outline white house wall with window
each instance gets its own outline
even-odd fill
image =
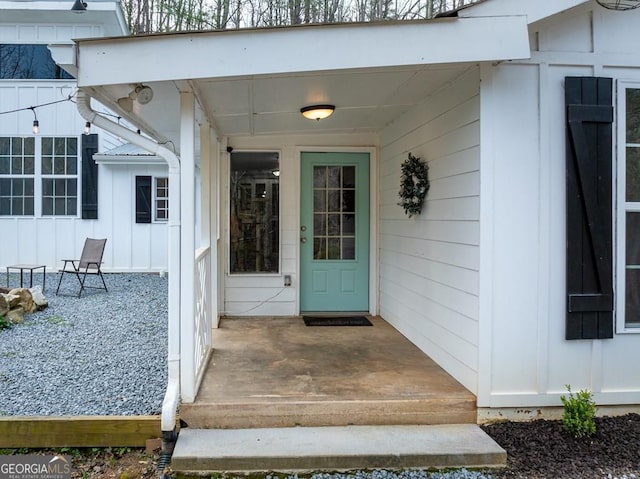
[[[636,41],[640,10],[621,12],[607,10],[590,1],[530,25],[531,58],[481,67],[481,180],[480,333],[478,407],[555,406],[566,385],[592,390],[598,405],[640,404],[640,378],[635,360],[640,342],[638,272],[639,223],[636,216],[640,210],[638,161],[640,90],[640,66]],[[572,129],[573,111],[580,113],[592,109],[599,118],[587,119],[586,133],[601,127],[609,130],[608,144],[602,142],[599,156],[608,157],[609,165],[587,182],[603,178],[603,194],[609,205],[596,222],[610,234],[610,281],[593,312],[583,314],[583,323],[573,330],[570,317],[581,309],[590,311],[585,302],[596,298],[595,291],[571,291],[571,265],[586,259],[572,257],[576,238],[586,228],[578,222],[583,215],[570,211],[572,202],[568,168],[580,142]],[[507,3],[489,1],[470,10],[483,13]],[[607,318],[593,330],[587,322],[603,314]],[[582,81],[582,99],[569,91]],[[592,98],[591,88],[600,88],[602,96]],[[594,197],[585,191],[582,196],[588,204]]]
[[[168,208],[167,167],[161,160],[149,165],[130,156],[130,164],[109,162],[95,163],[93,153],[111,151],[122,144],[120,140],[94,127],[85,135],[85,121],[78,113],[73,98],[76,91],[76,81],[54,63],[47,44],[70,44],[74,38],[117,36],[127,33],[119,2],[98,0],[95,7],[79,16],[57,2],[4,2],[0,23],[0,229],[2,236],[0,267],[21,263],[43,264],[52,269],[60,266],[60,259],[78,257],[86,237],[107,238],[104,269],[108,271],[165,271],[167,267],[166,225]],[[137,222],[136,197],[136,181],[138,177],[150,178],[148,205],[149,221]],[[37,119],[39,131],[34,133],[34,123]]]
[[[85,40],[78,43],[80,85],[114,104],[128,92],[128,82],[149,82],[155,93],[154,102],[140,109],[139,121],[158,128],[158,145],[168,144],[164,136],[181,145],[180,259],[175,266],[180,275],[181,323],[169,318],[178,333],[188,403],[195,397],[199,368],[209,350],[205,335],[194,335],[193,269],[209,261],[216,294],[204,288],[217,312],[210,318],[215,325],[219,315],[290,316],[305,312],[333,312],[338,294],[329,294],[319,309],[304,302],[326,285],[328,275],[316,268],[311,282],[303,273],[328,258],[350,261],[353,238],[364,238],[365,278],[351,282],[363,288],[365,303],[340,310],[378,313],[475,395],[481,415],[500,414],[501,407],[532,411],[558,405],[566,385],[593,390],[598,405],[640,405],[640,381],[635,362],[640,341],[637,316],[635,216],[640,210],[636,196],[637,102],[635,90],[640,90],[640,62],[636,42],[640,11],[611,12],[590,1],[487,0],[458,12],[458,17],[402,24],[314,26],[245,31],[167,34],[144,38]],[[204,218],[206,246],[192,263],[195,228],[193,174],[196,163],[194,126],[201,116],[209,116],[202,130],[215,123],[222,154],[203,154],[203,192],[210,191],[211,216]],[[398,204],[401,167],[409,153],[428,162],[431,186],[421,216],[409,218]],[[130,172],[131,190],[141,189],[139,220],[152,225],[163,202],[161,171]],[[310,122],[299,115],[304,91],[321,84],[337,110],[328,120]],[[413,32],[419,40],[395,49],[360,49],[357,42],[332,49],[324,47],[347,35],[366,43],[377,35],[391,45]],[[354,214],[352,195],[368,185],[363,202],[356,206],[365,234],[351,228],[348,217]],[[587,196],[573,194],[582,163],[589,163]],[[153,62],[148,52],[162,48],[168,60],[186,67],[168,69]],[[288,44],[305,39],[314,54],[290,58]],[[450,40],[446,49],[423,49],[429,34]],[[585,219],[591,212],[596,203],[598,234]],[[351,167],[364,171],[369,171],[353,188]],[[583,236],[599,248],[595,252],[579,249]],[[227,58],[226,51],[245,44],[239,57]],[[196,96],[210,107],[195,112]],[[326,155],[324,162],[314,163],[316,154]],[[594,187],[603,187],[601,196],[591,194]],[[194,61],[206,52],[210,62]],[[177,91],[177,83],[196,91]],[[85,59],[100,55],[100,64]],[[575,278],[589,279],[576,287]]]

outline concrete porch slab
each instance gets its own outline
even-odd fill
[[[380,317],[370,317],[374,327],[307,327],[301,318],[226,318],[213,333],[213,352],[195,402],[181,404],[180,417],[191,428],[239,429],[304,426],[313,427],[359,425],[420,425],[476,423],[476,397]]]
[[[470,424],[453,425],[413,426],[358,426],[271,428],[225,430],[188,428],[181,430],[172,459],[171,467],[173,471],[184,473],[199,473],[221,471],[249,473],[254,472],[275,471],[286,472],[347,470],[380,468],[391,469],[419,468],[428,469],[451,467],[498,467],[506,465],[506,452],[476,425]]]

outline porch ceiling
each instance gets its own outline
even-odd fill
[[[131,38],[83,40],[78,42],[78,83],[107,107],[132,120],[143,130],[162,141],[170,140],[178,144],[180,91],[194,91],[198,100],[200,120],[206,118],[219,135],[232,137],[305,133],[341,133],[378,131],[478,62],[527,57],[529,53],[526,19],[518,17],[482,17],[461,21],[453,19],[403,24],[318,26],[227,32],[204,32]],[[136,84],[150,85],[154,92],[154,99],[144,106],[134,101],[133,111],[127,112],[118,106],[118,98],[126,97]],[[308,105],[325,103],[336,105],[334,116],[320,122],[304,119],[299,109]]]
[[[468,64],[394,68],[393,69],[329,72],[222,79],[211,78],[189,82],[190,86],[197,92],[199,104],[219,134],[232,137],[237,136],[270,135],[320,132],[324,133],[378,131],[433,92],[469,68]],[[154,136],[163,136],[176,142],[179,122],[179,85],[174,82],[147,83],[154,91],[154,100],[145,106],[134,103],[134,114],[137,118],[136,123],[144,120],[143,130],[155,131]],[[128,95],[133,85],[102,86],[94,90],[101,101],[126,117],[127,113],[117,106],[117,99]],[[336,111],[330,118],[319,122],[302,118],[300,108],[307,105],[327,103],[336,105]]]

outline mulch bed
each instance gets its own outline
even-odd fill
[[[597,433],[590,438],[574,439],[565,432],[561,421],[539,420],[519,423],[509,422],[482,426],[482,429],[508,452],[508,465],[506,469],[490,472],[493,476],[500,479],[508,478],[547,479],[569,478],[573,479],[610,478],[640,478],[640,414],[629,414],[624,416],[614,417],[596,418]]]

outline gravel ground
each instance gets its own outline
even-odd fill
[[[110,291],[89,290],[82,298],[54,295],[56,275],[47,275],[49,308],[28,316],[25,323],[0,332],[0,415],[142,415],[159,413],[166,382],[167,279],[151,274],[110,274],[105,276]],[[560,421],[509,422],[483,426],[484,430],[508,452],[508,465],[506,469],[486,471],[461,470],[438,473],[419,471],[392,472],[379,470],[346,474],[315,474],[315,479],[640,479],[640,414],[631,414],[614,418],[597,418],[597,434],[589,439],[575,440],[565,434]],[[124,457],[114,458],[112,452],[88,451],[73,461],[84,478],[118,479],[125,470],[133,477],[156,477],[155,460],[137,451],[128,452]],[[66,285],[75,287],[70,280]]]
[[[0,415],[21,416],[130,415],[159,414],[166,385],[166,368],[167,278],[154,274],[106,274],[105,279],[109,291],[88,289],[81,297],[62,295],[77,293],[77,283],[72,276],[65,277],[59,296],[55,296],[56,274],[48,274],[45,294],[50,305],[42,311],[28,315],[24,323],[0,332]],[[98,277],[92,276],[87,278],[87,284],[97,284]],[[41,275],[35,274],[34,283],[40,284]],[[17,285],[17,276],[13,276],[10,284]]]

